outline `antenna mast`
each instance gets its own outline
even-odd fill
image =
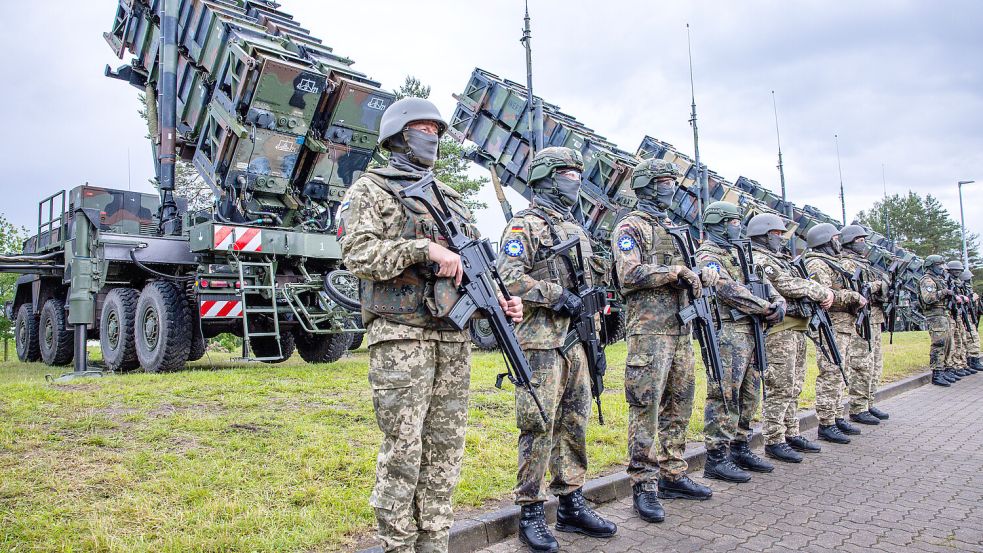
[[[842,174],[842,170],[838,145],[838,135],[834,134],[834,139],[836,147],[837,159],[840,182],[840,194],[842,214],[843,225],[846,226],[847,225],[845,205],[845,198],[843,181]]]
[[[542,117],[542,108],[541,103],[535,100],[533,89],[533,78],[531,44],[531,32],[530,17],[528,7],[528,0],[526,0],[525,5],[524,27],[522,37],[519,41],[525,46],[527,77],[527,117],[529,132],[530,157],[543,148]]]
[[[691,116],[689,120],[693,130],[694,144],[694,164],[696,168],[696,183],[698,187],[698,200],[697,204],[698,210],[697,217],[698,227],[701,241],[704,236],[703,209],[705,205],[709,202],[706,178],[707,174],[700,161],[698,128],[697,123],[697,115],[695,99],[695,91],[693,71],[692,53],[690,33],[690,26],[687,22],[686,26],[687,32],[687,40],[691,86]]]
[[[781,193],[782,198],[785,209],[786,215],[790,221],[793,217],[792,205],[788,203],[786,195],[786,186],[783,165],[783,158],[780,139],[780,130],[777,111],[777,103],[774,90],[771,91],[773,101],[776,129],[776,133],[778,148],[778,163],[777,167],[780,175]],[[792,235],[789,242],[792,256],[796,257],[796,237]]]
[[[885,172],[885,166],[882,162],[882,177],[883,195],[882,212],[884,219],[885,230],[887,238],[893,243],[890,221],[887,203],[886,181]]]

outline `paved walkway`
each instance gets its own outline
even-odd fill
[[[619,524],[618,536],[606,541],[557,532],[562,552],[761,551],[858,552],[879,551],[983,551],[983,375],[976,374],[947,389],[928,385],[878,405],[891,414],[891,419],[876,427],[863,427],[863,434],[844,447],[823,442],[823,451],[796,465],[780,464],[772,474],[755,475],[751,483],[738,485],[696,478],[714,489],[713,499],[703,502],[677,500],[665,501],[667,520],[660,524],[647,524],[633,515],[630,498],[602,506],[599,511]],[[524,551],[524,546],[515,538],[483,550],[490,553]],[[815,439],[815,430],[806,434]]]

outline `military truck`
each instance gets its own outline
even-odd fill
[[[129,83],[144,93],[159,196],[86,185],[47,198],[39,204],[37,229],[20,254],[0,256],[0,271],[21,273],[12,304],[6,309],[14,316],[18,358],[61,366],[75,360],[76,375],[86,372],[85,340],[98,336],[106,366],[118,372],[141,368],[151,372],[175,370],[204,355],[206,339],[226,331],[243,337],[243,358],[273,363],[287,359],[296,349],[307,362],[332,362],[361,341],[357,278],[342,268],[335,215],[345,192],[375,156],[380,116],[395,98],[367,76],[351,68],[353,61],[335,53],[270,0],[119,0],[112,28],[103,36],[119,58],[131,52],[133,61],[116,69],[106,67],[106,75]],[[175,193],[175,167],[178,162],[191,163],[215,195],[213,208],[190,212]]]

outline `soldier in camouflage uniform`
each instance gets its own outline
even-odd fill
[[[761,384],[754,351],[753,324],[779,324],[784,318],[787,303],[770,284],[766,276],[758,275],[767,286],[768,298],[759,298],[752,293],[744,277],[732,240],[740,239],[742,231],[741,216],[736,206],[719,200],[710,204],[704,212],[704,225],[707,236],[696,254],[699,267],[712,269],[720,275],[717,296],[722,302],[719,341],[725,399],[716,386],[708,386],[705,408],[705,441],[707,455],[704,477],[733,482],[748,482],[752,476],[746,471],[771,472],[774,466],[752,452],[748,442],[751,436],[751,419],[757,411]]]
[[[695,364],[690,325],[681,326],[676,314],[689,303],[687,289],[700,296],[703,286],[714,286],[719,276],[711,269],[698,276],[689,269],[678,245],[666,230],[671,226],[667,212],[677,187],[678,170],[673,163],[658,158],[640,162],[633,171],[631,184],[638,200],[637,207],[618,223],[612,238],[615,274],[625,299],[627,312],[626,337],[628,348],[625,378],[625,390],[629,411],[628,436],[629,475],[633,486],[634,509],[646,522],[661,522],[666,514],[658,498],[708,499],[712,494],[709,488],[696,483],[687,476],[687,464],[684,458],[687,427],[692,413],[695,379]]]
[[[591,397],[588,363],[584,346],[578,342],[568,349],[563,348],[572,317],[580,315],[584,308],[569,269],[577,263],[576,250],[557,255],[550,249],[573,237],[579,238],[582,254],[587,258],[593,255],[589,238],[572,216],[572,209],[579,200],[583,162],[579,152],[568,148],[550,147],[537,152],[530,165],[529,182],[535,194],[529,208],[516,214],[508,223],[501,241],[503,251],[497,263],[503,280],[511,293],[523,299],[525,307],[524,322],[516,328],[519,341],[529,360],[532,371],[532,381],[549,419],[545,422],[529,394],[516,392],[519,462],[515,501],[521,506],[520,539],[534,551],[557,551],[558,545],[545,523],[546,473],[548,467],[552,477],[548,490],[559,497],[556,530],[581,533],[594,537],[610,537],[616,533],[616,525],[601,518],[586,505],[581,491],[587,471],[586,431],[590,415]]]
[[[836,336],[836,341],[843,360],[844,370],[849,375],[849,368],[863,365],[868,354],[867,343],[856,334],[854,311],[867,304],[862,295],[850,289],[851,275],[842,266],[842,247],[840,243],[840,232],[832,224],[822,223],[809,229],[806,237],[809,250],[805,255],[806,267],[811,278],[834,292],[834,301],[829,311]],[[819,420],[819,439],[845,445],[851,441],[845,434],[855,435],[861,432],[841,417],[842,409],[843,382],[839,368],[820,354],[817,358],[819,371],[816,381],[816,409]]]
[[[945,363],[951,354],[952,342],[952,319],[948,312],[946,301],[954,293],[948,287],[945,280],[946,275],[943,256],[930,255],[925,258],[924,265],[925,274],[920,278],[918,297],[922,312],[926,318],[926,325],[931,338],[930,357],[930,368],[932,372],[932,384],[947,387],[956,381],[958,377],[948,373]]]
[[[973,324],[967,342],[967,358],[969,370],[977,372],[983,371],[983,366],[980,359],[980,340],[977,327]],[[972,280],[973,273],[966,267],[960,276],[963,285],[970,295],[969,300],[972,304],[978,306],[979,302],[979,296],[973,291]]]
[[[398,190],[421,179],[431,168],[436,158],[439,135],[448,128],[434,105],[425,99],[409,98],[393,103],[381,118],[380,144],[391,152],[388,166],[368,171],[353,184],[342,204],[339,234],[345,266],[362,279],[360,293],[369,354],[369,378],[377,422],[383,436],[378,456],[375,486],[369,500],[376,513],[380,539],[386,552],[446,552],[449,532],[453,519],[451,496],[458,480],[463,455],[469,384],[470,344],[467,332],[459,331],[438,316],[454,298],[462,273],[460,257],[443,246],[428,212],[414,201],[399,199]],[[472,217],[453,188],[437,183],[469,233],[477,232],[469,223]],[[508,316],[521,321],[521,299],[501,303]]]
[[[795,463],[801,462],[803,457],[798,452],[820,452],[820,447],[800,434],[797,415],[799,395],[803,387],[806,369],[806,334],[808,322],[803,316],[801,301],[807,298],[825,309],[832,305],[834,296],[831,290],[812,280],[801,278],[792,264],[792,259],[784,247],[785,221],[776,214],[765,213],[754,216],[748,223],[748,232],[755,254],[755,260],[774,287],[788,301],[788,308],[784,322],[769,329],[766,340],[768,363],[764,383],[767,394],[762,406],[763,430],[766,456],[780,461]]]
[[[883,310],[883,304],[887,301],[890,284],[886,275],[880,276],[867,257],[871,247],[865,242],[870,233],[861,225],[849,225],[841,228],[841,240],[843,251],[841,258],[841,265],[848,273],[853,274],[859,269],[862,273],[864,282],[869,286],[871,303],[870,309],[871,343],[864,343],[863,348],[868,354],[861,359],[861,365],[851,365],[849,373],[851,377],[849,389],[850,400],[849,407],[850,420],[861,424],[876,425],[883,419],[888,419],[888,414],[873,407],[874,396],[878,371],[878,365],[882,365],[881,352],[881,328],[886,319]]]
[[[972,336],[961,316],[953,319],[953,343],[952,354],[947,365],[956,376],[963,377],[977,373],[969,367],[968,350],[971,346]],[[957,303],[967,308],[971,298],[965,294],[962,285],[962,273],[964,269],[961,261],[953,260],[946,265],[949,275],[947,279],[948,286],[954,291]]]

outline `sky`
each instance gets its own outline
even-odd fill
[[[682,153],[693,154],[692,131],[688,123],[691,101],[685,25],[691,26],[701,159],[731,182],[743,174],[778,192],[777,149],[771,90],[776,94],[788,197],[798,205],[811,204],[836,217],[840,216],[839,177],[834,135],[838,135],[848,220],[887,193],[931,193],[958,219],[958,180],[980,180],[963,188],[968,231],[983,234],[983,33],[983,3],[971,0],[830,2],[826,1],[644,1],[530,0],[536,93],[632,153],[646,134],[674,144]],[[6,177],[0,181],[0,212],[17,225],[36,227],[38,199],[83,183],[149,192],[153,166],[135,88],[103,76],[104,65],[121,65],[101,36],[112,23],[116,3],[106,0],[0,1],[0,17],[11,23],[0,36],[0,68],[7,77],[0,113],[8,131],[0,135],[0,160]],[[516,81],[525,81],[525,58],[521,43],[523,4],[521,0],[439,0],[338,2],[282,0],[283,8],[337,52],[355,60],[355,67],[393,90],[410,74],[432,87],[431,98],[448,119],[475,66]],[[491,208],[478,216],[482,233],[497,239],[505,222],[490,189],[480,195]]]

